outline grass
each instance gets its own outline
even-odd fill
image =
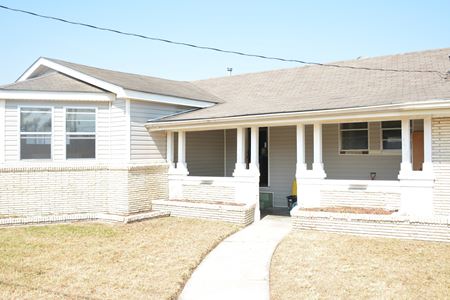
[[[84,223],[0,229],[0,299],[19,298],[24,299],[70,298],[91,299],[176,299],[191,273],[209,251],[213,249],[221,240],[238,230],[237,226],[226,223],[170,217],[129,224],[114,224]]]
[[[450,292],[450,244],[444,243],[377,238],[371,238],[310,231],[290,233],[278,247],[272,259],[270,281],[271,299],[393,299],[448,299]]]

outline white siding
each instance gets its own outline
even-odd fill
[[[24,106],[32,106],[53,107],[53,119],[52,128],[53,132],[52,149],[52,153],[53,161],[58,162],[65,161],[65,107],[91,107],[97,109],[97,127],[96,152],[97,161],[109,160],[109,108],[108,103],[78,102],[46,101],[25,101],[7,100],[5,110],[5,137],[4,141],[5,157],[5,162],[16,162],[20,160],[20,149],[19,126],[20,119],[19,112],[19,107]]]
[[[127,140],[127,130],[129,133],[129,124],[127,124],[126,107],[126,99],[117,99],[112,102],[110,110],[110,129],[109,133],[110,137],[110,155],[111,159],[119,163],[128,162],[127,153],[128,153],[127,149],[128,145]]]
[[[224,157],[224,130],[215,130],[211,131],[186,132],[186,160],[188,169],[191,176],[224,176],[224,166],[225,162]]]
[[[163,162],[166,157],[166,134],[163,132],[155,132],[149,133],[144,126],[146,122],[152,119],[156,119],[176,113],[187,110],[188,108],[181,106],[162,104],[132,100],[130,106],[131,134],[131,160],[138,161],[142,161]]]
[[[5,100],[0,100],[0,163],[3,163],[5,158],[5,152],[4,154],[5,146],[4,142],[5,130],[5,107],[6,103]]]

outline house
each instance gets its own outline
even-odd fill
[[[247,224],[259,218],[261,198],[276,207],[286,207],[293,180],[297,182],[299,207],[347,206],[375,208],[397,211],[396,215],[429,218],[449,218],[450,212],[450,48],[334,63],[335,66],[310,66],[187,82],[174,81],[95,68],[41,57],[14,83],[0,88],[0,185],[0,215],[73,214],[102,213],[116,215],[126,215],[151,210],[167,210],[176,215],[218,219]]]

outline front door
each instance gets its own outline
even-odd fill
[[[416,171],[420,171],[422,170],[422,166],[424,159],[424,146],[423,131],[415,131],[413,132],[412,141],[413,147],[412,151],[413,157],[413,170]]]

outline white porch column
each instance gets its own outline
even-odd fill
[[[236,202],[250,204],[255,206],[254,220],[255,222],[260,220],[259,189],[259,173],[258,160],[259,162],[258,153],[258,127],[251,127],[251,156],[250,169],[246,170],[245,155],[246,129],[245,127],[237,127],[237,157],[236,166],[233,174],[236,190],[235,194]]]
[[[401,129],[402,151],[402,159],[401,163],[400,174],[402,174],[407,173],[412,171],[411,154],[411,142],[410,123],[410,119],[408,118],[403,118],[401,121]]]
[[[296,159],[297,157],[296,166],[296,177],[300,177],[302,173],[306,172],[307,168],[306,166],[305,155],[305,125],[303,124],[297,124],[296,129]]]
[[[186,132],[184,131],[178,131],[178,160],[176,168],[177,169],[177,173],[183,173],[188,174],[188,171],[186,163]]]
[[[318,123],[313,125],[314,137],[313,145],[314,149],[314,154],[313,169],[307,171],[305,159],[305,146],[306,142],[305,137],[305,125],[301,124],[297,125],[297,163],[296,171],[297,193],[298,207],[319,207],[321,200],[321,187],[323,183],[323,180],[326,176],[323,166],[322,157],[322,124]]]
[[[431,118],[424,119],[424,158],[423,171],[413,171],[411,160],[411,144],[410,121],[408,117],[402,120],[402,159],[400,172],[398,177],[400,181],[401,197],[400,209],[399,213],[403,215],[416,216],[431,216],[433,213],[433,195],[434,177],[432,169],[431,144]]]
[[[254,173],[259,175],[259,127],[251,127],[251,152],[250,165],[249,169]]]
[[[422,168],[424,172],[431,173],[433,172],[432,153],[432,122],[431,117],[427,117],[423,119],[424,141],[424,159],[423,168]]]
[[[167,156],[166,160],[169,165],[169,168],[174,168],[174,139],[173,132],[171,131],[167,131],[166,140],[167,138],[166,145],[166,156]]]
[[[245,171],[246,167],[245,158],[245,128],[243,127],[238,127],[237,130],[237,152],[235,168],[234,173],[233,175]]]
[[[314,126],[314,137],[313,141],[314,149],[314,155],[313,170],[316,174],[318,177],[325,178],[326,176],[324,169],[322,158],[322,124],[320,123],[316,123],[312,126]]]

